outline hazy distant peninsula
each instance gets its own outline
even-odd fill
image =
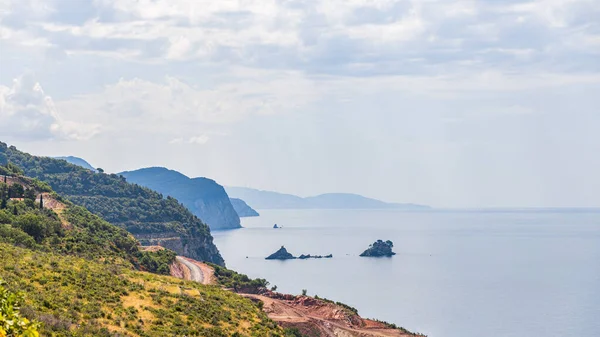
[[[341,193],[331,193],[305,198],[293,195],[242,187],[225,187],[226,190],[230,197],[242,199],[257,209],[391,209],[414,210],[426,210],[431,208],[429,206],[412,204],[389,203],[355,194]]]
[[[54,157],[55,159],[59,159],[67,161],[67,162],[93,171],[97,170],[85,160],[81,158],[72,156],[65,156],[61,157]]]
[[[252,217],[259,216],[259,213],[251,207],[243,200],[236,198],[230,198],[231,203],[232,205],[239,217]]]
[[[177,199],[204,222],[212,229],[229,229],[241,227],[240,220],[224,188],[213,180],[206,178],[190,178],[176,171],[161,167],[154,167],[119,173],[126,178],[128,182],[135,183],[149,188],[159,192],[167,196],[171,196]]]

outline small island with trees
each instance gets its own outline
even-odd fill
[[[370,245],[368,249],[363,252],[360,256],[363,257],[384,257],[382,256],[390,257],[397,254],[392,251],[393,246],[393,242],[389,240],[385,241],[385,242],[381,240],[377,240],[377,241]]]

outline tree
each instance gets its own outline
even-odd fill
[[[96,170],[100,173],[104,173],[104,170],[101,168],[97,168]]]
[[[41,195],[40,193],[40,203],[39,208],[42,209],[44,208],[43,197],[42,193]]]
[[[16,205],[13,205],[13,215],[16,215],[14,216],[18,215],[18,210]]]
[[[7,208],[7,200],[3,194],[1,201],[0,202],[0,209],[4,209]]]
[[[25,191],[23,186],[20,184],[15,183],[10,186],[9,187],[9,197],[12,198],[23,198],[24,194]]]
[[[28,213],[30,214],[24,214],[18,217],[15,221],[16,226],[31,236],[39,243],[46,236],[47,232],[45,221],[45,219],[40,216],[34,214]]]
[[[41,325],[37,322],[32,322],[20,315],[19,308],[23,300],[23,295],[20,293],[15,293],[10,291],[4,287],[5,283],[0,279],[0,336],[38,337],[39,337],[38,327]]]
[[[302,296],[307,296],[307,289],[303,289],[302,292]]]
[[[29,199],[35,201],[36,197],[35,190],[33,188],[29,188],[24,191],[24,198]]]

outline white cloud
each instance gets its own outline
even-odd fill
[[[571,62],[568,53],[584,56],[597,53],[597,36],[595,18],[600,14],[600,5],[594,0],[542,0],[524,2],[379,0],[375,1],[355,0],[351,1],[329,0],[294,2],[278,0],[222,1],[202,2],[183,0],[134,1],[130,0],[99,0],[86,4],[92,8],[83,20],[51,20],[56,16],[68,18],[70,14],[61,10],[60,1],[48,0],[42,7],[36,2],[10,1],[4,14],[7,24],[0,22],[0,38],[13,44],[32,44],[40,48],[56,46],[71,54],[94,54],[110,57],[114,49],[129,50],[119,55],[130,60],[163,63],[191,60],[203,62],[231,64],[262,68],[283,68],[301,71],[362,76],[388,74],[458,72],[456,65],[469,64],[477,71],[476,66],[493,66],[511,70],[527,70],[536,59],[523,56],[522,51],[544,58],[561,58],[565,63]],[[424,60],[416,67],[409,67],[405,64],[417,56]],[[490,50],[505,51],[503,61],[499,64],[497,53],[485,53]],[[539,67],[551,68],[552,64],[538,64]],[[473,63],[473,55],[477,55],[477,63]],[[587,67],[595,67],[588,61]],[[22,22],[16,26],[9,23]]]
[[[192,45],[190,41],[186,38],[182,36],[178,36],[180,37],[170,39],[170,46],[167,54],[167,58],[170,59],[177,60],[184,59],[186,55],[189,51]]]
[[[103,126],[103,132],[119,134],[128,133],[158,134],[169,138],[171,143],[191,143],[202,144],[207,142],[210,136],[222,135],[223,131],[216,131],[219,125],[234,123],[255,116],[283,113],[288,113],[308,104],[321,96],[313,81],[297,73],[291,72],[258,71],[240,68],[223,75],[231,76],[232,80],[210,88],[198,88],[177,78],[166,76],[163,82],[154,82],[137,78],[129,79],[121,79],[117,82],[106,86],[100,91],[57,102],[57,105],[65,115],[73,119],[82,111],[86,111],[86,120]],[[197,125],[212,125],[211,132],[197,135]]]
[[[32,74],[28,73],[14,80],[12,87],[0,86],[0,130],[3,136],[21,139],[51,139],[78,140],[89,139],[99,132],[99,126],[90,124],[62,120],[59,115],[51,97],[45,94],[40,84],[35,81]]]
[[[210,139],[209,135],[207,134],[201,134],[197,136],[193,136],[186,139],[181,137],[175,138],[170,141],[169,140],[169,144],[195,144],[202,145],[207,143]]]

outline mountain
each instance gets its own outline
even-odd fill
[[[162,194],[138,185],[128,183],[124,177],[113,174],[97,173],[58,159],[33,156],[18,150],[13,146],[0,142],[0,165],[15,165],[24,171],[24,174],[38,179],[48,184],[58,193],[77,205],[83,206],[95,214],[133,234],[144,245],[159,245],[174,251],[179,255],[183,255],[194,259],[224,265],[224,261],[214,243],[209,227],[172,197],[164,198]]]
[[[224,188],[213,180],[205,178],[190,178],[176,171],[161,167],[153,167],[119,173],[130,182],[144,186],[175,198],[184,204],[192,213],[200,218],[213,230],[239,228],[241,227],[239,217],[232,205]]]
[[[307,208],[305,200],[303,198],[293,195],[274,192],[241,187],[225,187],[226,190],[229,196],[233,198],[239,198],[250,204],[257,209],[286,209]]]
[[[95,168],[88,163],[88,162],[81,158],[72,156],[66,156],[62,157],[54,157],[55,159],[59,159],[67,161],[69,163],[94,171],[96,171],[96,168]]]
[[[248,205],[246,202],[240,199],[234,198],[230,198],[231,203],[239,217],[252,217],[259,216],[259,213]]]
[[[425,210],[431,208],[428,206],[413,204],[407,204],[389,203],[355,194],[341,193],[331,193],[305,198],[293,195],[241,187],[226,187],[227,193],[233,198],[240,198],[251,204],[258,209],[392,209],[415,210]]]

